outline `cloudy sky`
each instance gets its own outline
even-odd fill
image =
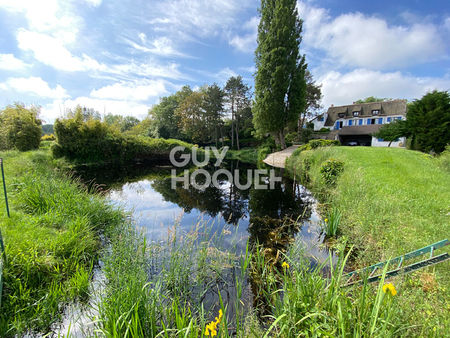
[[[67,109],[78,104],[94,108],[102,113],[129,114],[142,118],[153,104],[157,103],[160,97],[173,93],[186,83],[194,87],[216,82],[222,86],[229,76],[240,74],[252,86],[259,1],[247,0],[0,0],[0,108],[17,101],[41,106],[41,117],[49,124]],[[414,99],[433,89],[450,90],[450,3],[445,0],[387,0],[371,1],[349,0],[312,0],[298,3],[299,12],[304,21],[304,34],[301,49],[306,55],[309,67],[318,83],[322,84],[324,106],[350,103],[355,100],[369,96]]]

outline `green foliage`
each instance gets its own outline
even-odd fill
[[[338,209],[334,207],[327,215],[327,217],[324,221],[323,226],[324,231],[327,237],[334,237],[338,234],[340,222],[341,222],[342,213]]]
[[[39,146],[41,139],[41,121],[38,117],[39,113],[39,109],[33,106],[27,109],[23,104],[15,103],[14,105],[10,105],[1,111],[0,112],[0,150],[17,149],[20,151],[25,151],[39,148]]]
[[[292,133],[288,133],[285,138],[286,142],[286,143],[291,144],[298,142],[299,142],[299,140],[298,133],[296,132],[290,132]]]
[[[279,145],[285,148],[284,131],[286,126],[297,121],[301,112],[305,109],[306,103],[305,90],[306,92],[305,72],[306,68],[305,57],[299,53],[299,47],[301,40],[302,22],[299,18],[296,6],[297,2],[293,0],[282,0],[272,1],[262,0],[260,9],[261,17],[258,29],[258,46],[256,50],[255,104],[253,110],[253,120],[256,131],[260,136],[266,133],[272,133]]]
[[[324,147],[339,146],[340,142],[336,140],[315,139],[310,141],[306,144],[302,145],[296,149],[293,153],[294,156],[297,156],[302,152],[306,150],[317,149],[315,148]]]
[[[435,90],[423,96],[420,100],[416,100],[412,103],[408,105],[407,120],[408,129],[412,137],[412,148],[426,152],[433,151],[437,153],[444,151],[446,145],[450,143],[450,94],[444,91],[440,92]]]
[[[401,137],[405,137],[409,135],[408,126],[408,122],[403,120],[397,120],[388,124],[384,124],[379,130],[379,131],[373,134],[375,137],[383,139],[385,141],[390,141],[389,146],[394,141]]]
[[[360,266],[370,265],[420,248],[448,237],[448,219],[447,212],[450,195],[450,172],[446,166],[449,157],[435,157],[415,151],[395,148],[361,147],[331,147],[302,152],[296,156],[291,156],[287,162],[287,169],[291,174],[295,173],[300,178],[303,159],[307,158],[310,164],[308,186],[319,200],[330,209],[334,207],[338,208],[342,214],[339,232],[355,246],[354,259]],[[396,286],[403,288],[398,295],[398,302],[401,315],[411,327],[402,333],[406,336],[445,336],[450,324],[444,309],[450,296],[450,290],[447,286],[450,275],[448,264],[444,263],[418,273],[394,279]],[[327,186],[320,172],[321,164],[331,157],[345,162],[345,170],[341,173],[338,183],[334,187]],[[433,281],[433,291],[429,291],[428,283],[422,276]]]
[[[322,127],[321,129],[316,132],[321,133],[329,133],[330,131],[330,129],[325,127]]]
[[[41,141],[52,141],[56,140],[56,138],[54,134],[46,134],[41,137]]]
[[[2,303],[0,314],[0,337],[42,334],[50,332],[51,326],[61,319],[64,304],[77,300],[83,302],[87,301],[93,266],[97,263],[102,236],[105,230],[117,226],[125,221],[125,215],[111,206],[100,196],[89,193],[81,183],[66,176],[60,171],[53,167],[51,157],[48,151],[40,150],[26,153],[10,152],[0,154],[4,159],[11,209],[11,218],[8,218],[0,201],[0,224],[6,247],[7,261],[4,268],[4,285]]]
[[[330,158],[323,163],[320,168],[320,172],[323,178],[327,185],[332,185],[336,184],[336,181],[339,175],[343,172],[344,168],[344,162],[334,159]]]
[[[140,121],[136,118],[132,116],[128,116],[114,115],[110,113],[106,115],[105,115],[103,119],[106,124],[120,132],[126,132],[130,130],[134,127],[138,125]]]
[[[262,163],[265,158],[271,153],[272,153],[272,148],[271,148],[267,146],[263,146],[258,149],[258,163]]]
[[[54,134],[53,124],[46,124],[42,125],[42,135],[53,134]]]
[[[379,98],[371,96],[364,99],[360,99],[354,102],[357,104],[367,103],[380,102],[392,100],[393,99],[383,98]]]
[[[54,123],[57,141],[52,147],[53,155],[57,158],[62,157],[79,162],[86,163],[99,162],[120,164],[135,161],[168,161],[168,156],[172,148],[178,145],[184,146],[189,149],[193,146],[179,140],[152,139],[147,137],[122,135],[104,123],[98,120],[91,119],[84,122],[82,116],[78,114],[73,118],[63,120],[59,119]]]

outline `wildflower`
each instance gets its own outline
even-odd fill
[[[383,291],[384,293],[388,293],[388,292],[393,296],[394,296],[398,293],[397,292],[393,284],[392,283],[388,283],[388,284],[383,285]]]
[[[287,269],[291,268],[290,267],[288,263],[287,262],[283,262],[282,264],[282,268]]]
[[[328,221],[327,217],[324,221],[325,221],[326,224]]]
[[[223,312],[220,308],[219,312],[219,316],[217,317],[215,317],[215,321],[211,321],[210,323],[206,325],[205,332],[205,336],[209,336],[213,337],[217,335],[217,327],[220,323],[223,316]]]

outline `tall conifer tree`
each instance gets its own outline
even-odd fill
[[[285,130],[286,126],[297,121],[301,112],[305,109],[306,102],[305,95],[306,86],[305,79],[306,64],[304,55],[300,54],[299,48],[302,38],[302,22],[299,18],[295,0],[261,0],[261,18],[258,29],[258,46],[256,50],[255,104],[254,109],[254,126],[258,134],[271,133],[280,147],[285,148]]]

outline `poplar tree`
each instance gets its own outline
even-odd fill
[[[302,22],[299,18],[295,0],[261,0],[261,6],[260,11],[261,17],[258,29],[258,46],[256,50],[255,101],[253,122],[258,135],[268,133],[272,134],[277,144],[285,149],[285,127],[297,121],[301,112],[305,109],[306,103],[305,94],[306,88],[305,77],[306,65],[304,55],[300,54],[299,48],[302,38]]]

